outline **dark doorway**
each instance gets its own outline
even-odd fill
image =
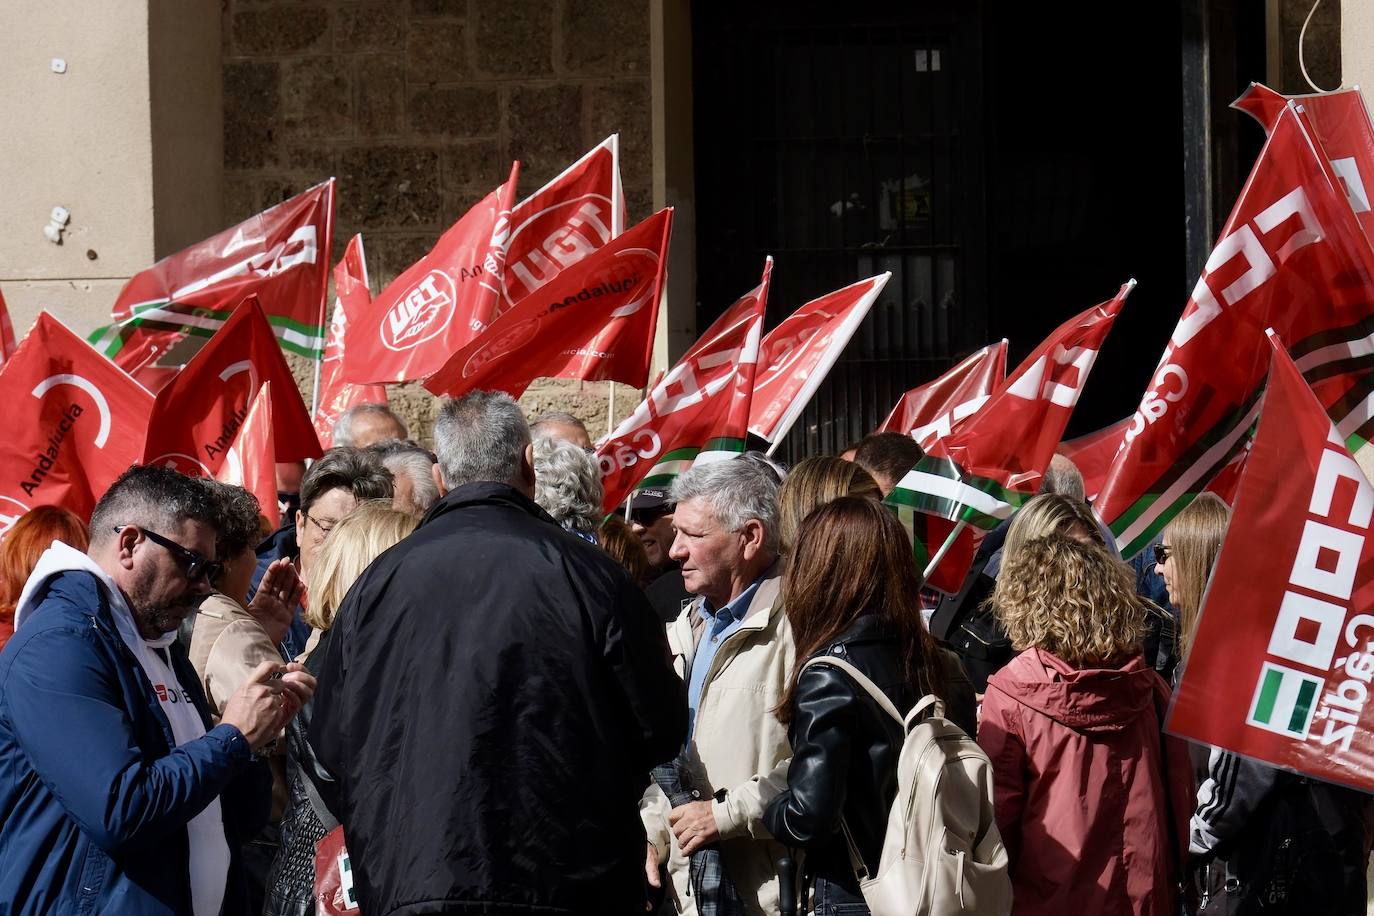
[[[934,377],[967,352],[999,337],[1009,338],[1013,366],[1062,320],[1107,298],[1131,275],[1140,281],[1105,347],[1069,434],[1093,430],[1132,412],[1187,297],[1183,14],[1173,3],[1114,7],[1109,18],[1100,5],[761,2],[693,4],[698,320],[701,329],[757,282],[765,254],[776,257],[768,328],[810,298],[887,269],[894,276],[870,316],[777,453],[786,461],[841,449],[879,424],[903,391]],[[1222,79],[1243,88],[1253,58],[1263,59],[1263,33],[1246,22],[1226,34],[1244,53],[1227,58]],[[1259,144],[1242,129],[1221,152],[1243,177]]]

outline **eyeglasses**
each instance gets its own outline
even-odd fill
[[[167,550],[182,563],[186,578],[193,583],[199,580],[215,581],[223,571],[223,564],[217,561],[209,560],[197,553],[177,543],[146,528],[139,528],[147,539]],[[121,525],[114,528],[115,533],[121,532],[126,526]]]
[[[1161,543],[1157,543],[1153,545],[1153,554],[1156,563],[1162,565],[1170,558],[1172,549]]]
[[[312,516],[307,512],[303,510],[301,512],[303,518],[308,522],[313,523],[323,536],[327,536],[339,522],[337,519],[320,519]]]

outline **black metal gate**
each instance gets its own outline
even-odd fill
[[[818,453],[835,453],[877,427],[903,391],[938,375],[963,353],[986,343],[988,321],[984,277],[981,4],[864,4],[860,11],[835,3],[694,3],[694,118],[698,247],[698,319],[701,329],[757,282],[765,254],[776,257],[767,329],[807,300],[876,273],[891,271],[893,277],[854,339],[777,452],[788,463]]]

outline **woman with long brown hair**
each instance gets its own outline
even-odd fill
[[[25,584],[41,556],[56,539],[84,552],[88,548],[88,528],[74,513],[56,506],[44,505],[32,509],[19,518],[9,530],[0,544],[0,648],[4,647],[14,631],[13,623],[15,607]]]
[[[896,792],[896,766],[904,738],[903,730],[858,683],[833,666],[817,666],[801,671],[807,659],[832,654],[856,667],[885,693],[899,710],[908,710],[925,694],[941,695],[944,689],[933,641],[922,625],[919,601],[920,580],[913,564],[910,539],[893,514],[874,499],[846,495],[814,510],[802,524],[782,587],[782,600],[796,643],[796,667],[776,715],[788,726],[793,752],[786,789],[769,805],[764,822],[778,842],[806,849],[807,881],[815,881],[815,912],[828,914],[835,905],[864,906],[840,826],[842,819],[871,873],[876,873],[888,814]]]

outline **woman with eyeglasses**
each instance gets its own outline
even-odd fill
[[[1190,822],[1189,843],[1193,861],[1189,891],[1197,901],[1197,912],[1205,916],[1254,912],[1269,914],[1364,914],[1365,908],[1366,822],[1370,813],[1370,797],[1346,788],[1301,777],[1222,750],[1193,745],[1199,780],[1196,808]],[[1165,581],[1170,600],[1181,612],[1185,665],[1196,629],[1210,575],[1220,553],[1231,513],[1222,501],[1209,493],[1195,499],[1164,528],[1161,542],[1154,547],[1157,571]]]
[[[314,861],[316,846],[338,822],[324,806],[319,787],[333,784],[330,776],[318,762],[308,738],[314,702],[305,704],[287,729],[287,807],[281,819],[281,844],[269,876],[265,916],[306,916],[316,911],[313,896],[315,880]],[[312,674],[317,672],[339,606],[350,587],[376,557],[412,533],[420,517],[394,509],[390,500],[373,500],[355,509],[337,525],[317,557],[308,585],[312,598],[306,616],[313,629],[307,653],[298,658]]]

